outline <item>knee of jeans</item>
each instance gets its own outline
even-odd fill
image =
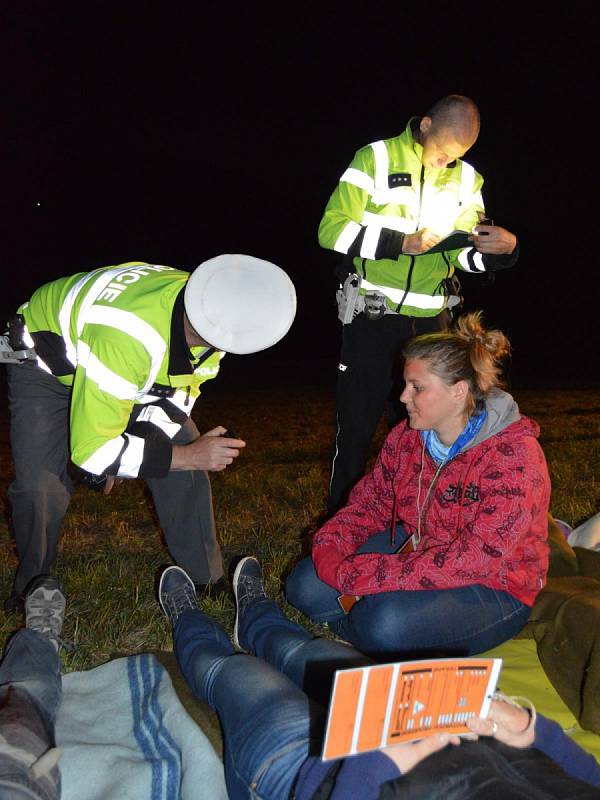
[[[288,603],[301,610],[307,612],[315,605],[315,600],[318,593],[317,584],[322,583],[317,576],[311,557],[301,560],[293,569],[286,580],[285,587],[285,596]]]
[[[406,640],[407,632],[407,627],[404,615],[397,604],[383,601],[385,595],[375,596],[363,605],[364,601],[356,605],[352,612],[352,623],[358,627],[360,643],[372,650],[390,650],[397,649],[399,645]]]

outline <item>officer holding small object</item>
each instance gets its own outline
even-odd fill
[[[19,561],[12,592],[4,604],[5,611],[20,607],[27,586],[37,575],[48,573],[54,560],[61,526],[73,489],[67,470],[69,457],[89,484],[102,487],[107,494],[120,479],[144,478],[148,483],[171,556],[190,573],[199,590],[215,594],[227,591],[220,549],[216,538],[208,471],[222,471],[233,462],[246,442],[227,435],[222,425],[200,435],[190,415],[203,383],[215,377],[224,353],[249,354],[273,346],[286,334],[293,321],[297,304],[294,287],[287,274],[276,265],[247,255],[219,255],[201,264],[192,273],[161,265],[133,262],[58,279],[39,288],[10,322],[8,336],[3,338],[1,360],[7,363],[11,423],[10,434],[16,476],[8,491]]]
[[[348,493],[363,472],[368,449],[392,386],[394,361],[403,342],[412,336],[444,329],[461,302],[460,287],[454,273],[457,268],[475,274],[512,267],[518,258],[517,236],[485,218],[481,189],[483,179],[462,157],[476,141],[479,131],[479,113],[474,101],[460,95],[449,95],[436,102],[423,117],[411,119],[402,135],[368,145],[358,151],[329,200],[319,227],[319,243],[344,257],[336,273],[339,277],[338,306],[343,328],[336,401],[336,438],[330,485],[329,512],[333,512],[344,504]]]

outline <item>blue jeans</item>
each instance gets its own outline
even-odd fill
[[[386,592],[364,596],[346,615],[337,602],[339,592],[318,578],[311,558],[306,558],[297,564],[286,580],[286,600],[315,622],[326,623],[338,635],[378,660],[392,660],[444,654],[453,657],[479,654],[500,644],[518,633],[527,621],[531,609],[509,594],[477,584],[454,589]],[[358,551],[393,553],[407,536],[400,528],[396,536],[396,546],[391,548],[389,531],[385,531],[370,538]]]
[[[242,645],[255,653],[256,657],[236,652],[224,631],[216,621],[198,610],[187,610],[179,619],[174,632],[174,648],[181,671],[195,695],[210,704],[218,713],[223,731],[225,773],[228,792],[232,800],[248,799],[281,800],[288,797],[301,766],[308,756],[320,753],[325,714],[322,703],[327,703],[335,669],[370,664],[370,660],[347,645],[335,641],[314,638],[305,630],[287,619],[275,602],[264,600],[252,604],[241,620],[239,634]]]
[[[30,770],[30,766],[54,746],[54,721],[62,696],[59,656],[50,641],[43,635],[33,630],[21,629],[9,640],[4,658],[0,667],[0,734],[14,750],[8,752],[0,750],[0,796],[4,798],[29,798],[33,795],[43,800],[60,797],[60,779],[57,765],[51,766],[39,775],[34,775]]]

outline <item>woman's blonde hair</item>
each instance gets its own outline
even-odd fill
[[[500,361],[510,353],[510,342],[500,330],[486,330],[483,325],[481,310],[464,315],[459,318],[451,331],[421,335],[407,341],[402,350],[402,354],[406,360],[419,359],[427,361],[429,370],[450,386],[462,380],[466,381],[470,389],[467,410],[470,415],[476,407],[482,407],[484,397],[491,391],[502,386]]]

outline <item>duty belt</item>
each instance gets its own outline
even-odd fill
[[[375,292],[371,291],[360,295],[361,277],[355,273],[351,273],[346,278],[336,293],[338,308],[338,317],[343,324],[350,324],[358,314],[363,313],[370,320],[377,320],[388,314],[397,314],[398,312],[390,308],[386,301],[386,296],[381,292]]]

